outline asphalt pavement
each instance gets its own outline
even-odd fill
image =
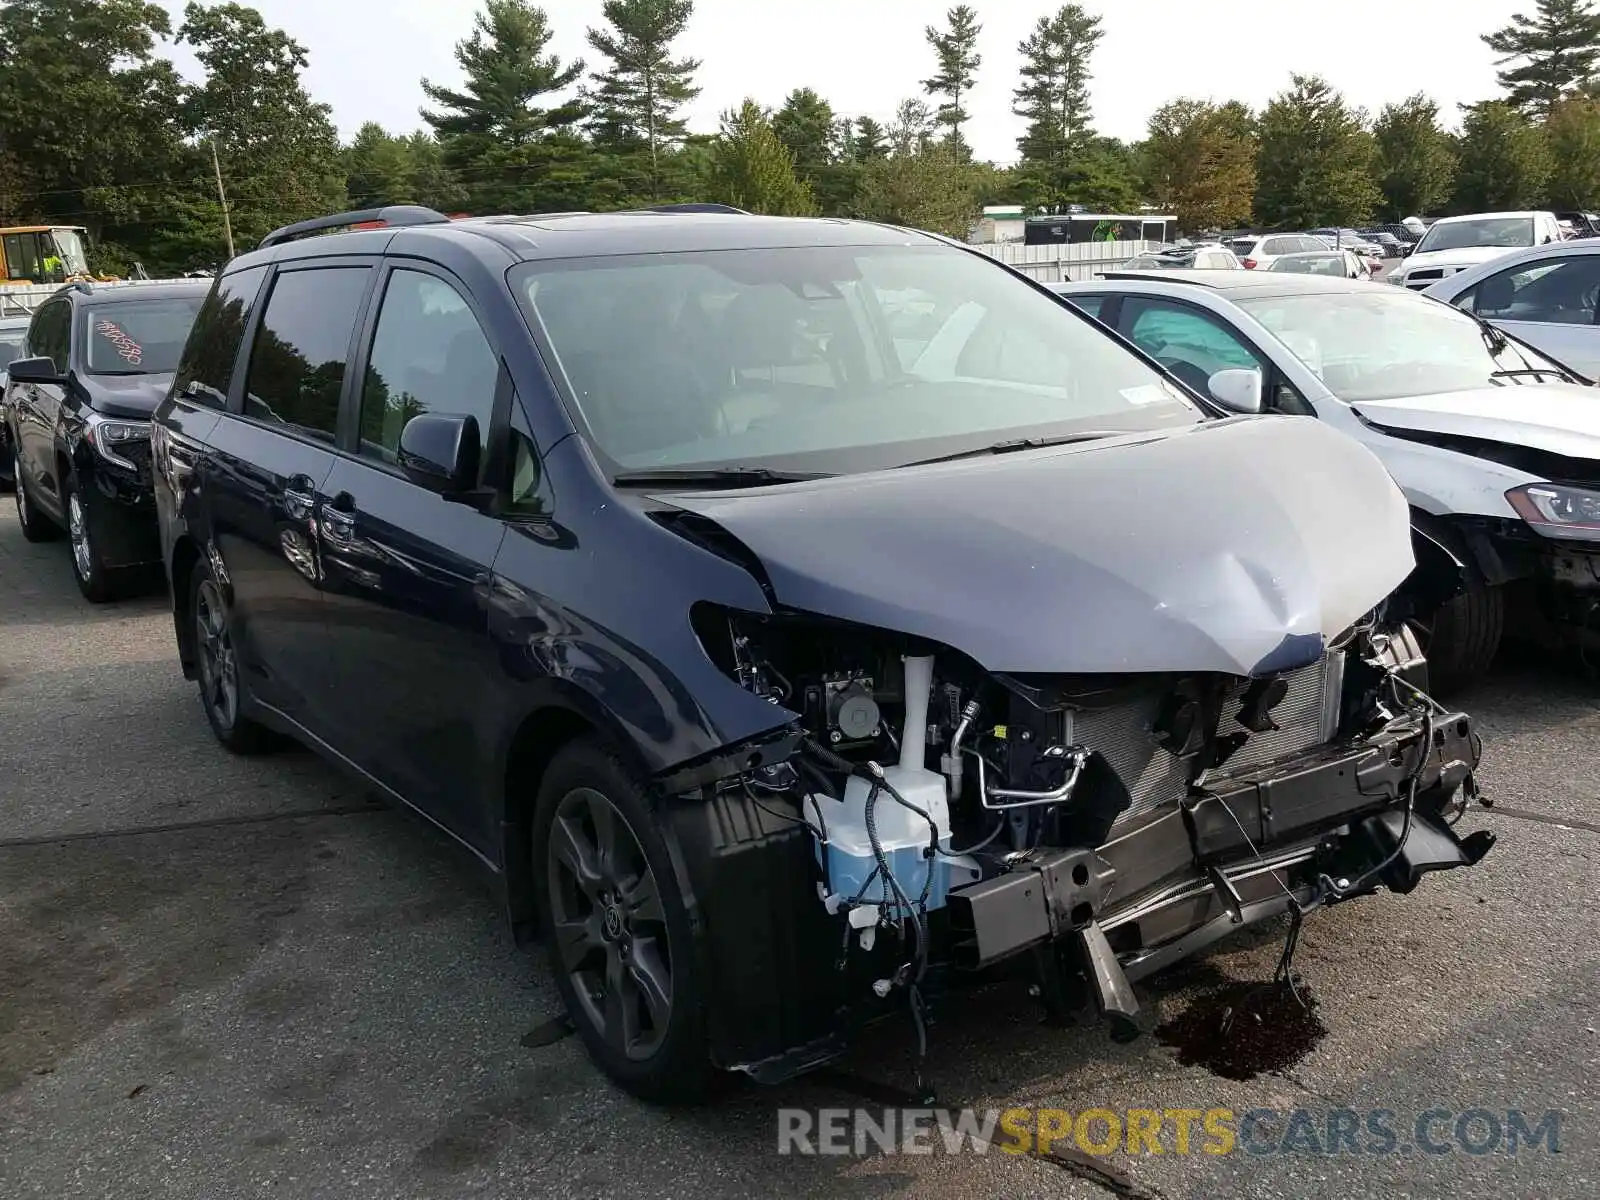
[[[778,1108],[880,1108],[879,1085],[909,1087],[909,1032],[896,1023],[872,1032],[838,1071],[774,1089],[733,1082],[714,1105],[689,1111],[654,1110],[613,1090],[551,1022],[559,1010],[542,956],[516,950],[473,863],[422,822],[370,802],[362,789],[303,750],[249,762],[215,746],[191,688],[179,675],[164,596],[94,609],[76,595],[64,545],[24,544],[7,501],[0,517],[0,1198],[189,1197],[696,1197],[1187,1197],[1592,1197],[1600,1193],[1600,1037],[1594,999],[1600,979],[1600,688],[1573,665],[1513,660],[1460,702],[1478,717],[1486,745],[1482,784],[1499,806],[1466,819],[1501,839],[1482,866],[1428,878],[1414,895],[1356,901],[1311,918],[1297,960],[1327,1034],[1282,1070],[1239,1081],[1184,1063],[1155,1036],[1114,1045],[1096,1023],[1045,1025],[1022,986],[997,985],[936,1012],[930,1059],[941,1102],[985,1108],[1276,1110],[1250,1144],[1272,1148],[1305,1109],[1323,1133],[1331,1110],[1388,1111],[1401,1136],[1393,1153],[1300,1136],[1290,1154],[1177,1152],[1169,1131],[1164,1153],[1016,1155],[999,1152],[779,1156]],[[1285,932],[1279,924],[1140,987],[1146,1031],[1190,1011],[1226,982],[1270,979]],[[1453,1116],[1432,1115],[1435,1155],[1409,1137],[1421,1113],[1561,1114],[1556,1145],[1485,1152],[1484,1116],[1453,1141]]]

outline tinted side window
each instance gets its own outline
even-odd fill
[[[30,327],[28,340],[30,356],[52,358],[58,372],[65,374],[69,365],[71,310],[70,305],[64,299],[46,303],[38,310]]]
[[[225,408],[231,377],[249,320],[268,268],[263,266],[223,276],[204,302],[185,348],[174,385],[174,394],[190,401],[214,408]]]
[[[1274,256],[1296,252],[1300,248],[1298,239],[1285,237],[1268,239],[1262,244],[1261,250],[1265,255]]]
[[[1091,316],[1098,318],[1106,298],[1104,295],[1071,295],[1066,298],[1070,303]]]
[[[275,280],[252,350],[246,384],[245,415],[263,422],[288,425],[296,431],[331,443],[334,439],[349,348],[371,272],[366,267],[316,269],[283,273]]]
[[[454,286],[432,275],[410,270],[398,270],[389,275],[362,390],[360,425],[360,453],[395,464],[401,431],[410,418],[425,413],[475,416],[486,452],[500,363],[470,308]]]
[[[1130,298],[1123,303],[1122,320],[1132,341],[1203,394],[1209,394],[1209,376],[1226,369],[1252,369],[1265,371],[1266,365],[1240,337],[1220,321],[1195,309],[1161,300]]]
[[[1516,321],[1593,325],[1600,307],[1600,255],[1581,255],[1519,265],[1488,277],[1457,299],[1457,305],[1481,315]]]

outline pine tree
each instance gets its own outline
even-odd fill
[[[796,177],[793,155],[775,133],[770,115],[752,99],[746,99],[738,109],[727,111],[722,117],[720,133],[713,144],[712,186],[715,199],[754,212],[784,215],[808,215],[815,210],[811,190]]]
[[[1023,83],[1015,90],[1014,112],[1028,121],[1027,129],[1017,143],[1023,159],[1038,162],[1060,162],[1084,147],[1092,133],[1092,117],[1089,100],[1090,57],[1103,35],[1099,18],[1076,4],[1067,4],[1050,17],[1040,17],[1031,35],[1018,45],[1024,61],[1020,71]]]
[[[460,92],[423,81],[423,91],[439,109],[421,114],[437,135],[445,162],[466,187],[468,206],[477,211],[549,211],[583,207],[587,200],[587,181],[592,173],[592,149],[577,135],[576,127],[586,114],[586,106],[578,98],[557,99],[547,107],[539,102],[569,89],[584,72],[582,60],[565,63],[546,50],[552,34],[545,12],[524,0],[486,0],[485,10],[477,15],[471,36],[457,44],[454,54],[467,79]]]
[[[795,170],[800,179],[814,185],[824,168],[834,160],[836,145],[836,122],[832,106],[811,88],[800,88],[792,91],[771,121],[774,132],[793,157]]]
[[[938,65],[937,73],[923,83],[926,94],[944,97],[936,113],[936,122],[947,130],[946,142],[962,157],[970,156],[970,152],[963,139],[962,128],[970,116],[962,103],[974,86],[976,73],[983,61],[975,46],[982,28],[973,9],[962,3],[946,13],[947,27],[942,31],[930,25],[925,28],[925,37],[935,53]]]
[[[854,143],[856,158],[862,162],[869,162],[886,157],[889,151],[887,135],[882,125],[873,118],[864,116],[857,119]]]
[[[1564,96],[1593,80],[1600,57],[1600,14],[1589,0],[1537,0],[1537,17],[1515,14],[1508,25],[1481,38],[1499,56],[1496,65],[1519,64],[1497,74],[1498,83],[1507,91],[1506,102],[1522,111],[1542,116]]]
[[[686,124],[677,114],[680,107],[701,94],[692,79],[700,64],[697,59],[672,59],[670,46],[683,32],[693,12],[693,0],[605,0],[602,11],[612,30],[588,30],[588,43],[611,62],[608,69],[590,77],[598,86],[590,98],[595,108],[593,127],[595,140],[603,147],[620,152],[641,144],[648,148],[651,197],[659,199],[661,186],[661,156],[664,148],[679,144],[687,134]]]

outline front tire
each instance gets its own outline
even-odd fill
[[[693,931],[648,791],[616,755],[598,741],[581,741],[561,750],[543,776],[533,821],[533,864],[541,874],[542,914],[558,991],[593,1061],[622,1088],[645,1100],[674,1103],[694,1102],[704,1097],[712,1078]]]
[[[1441,694],[1466,685],[1486,673],[1496,657],[1504,632],[1505,604],[1504,590],[1499,587],[1482,587],[1459,594],[1447,601],[1432,615],[1431,623],[1418,623],[1418,631],[1428,663],[1430,687]]]
[[[208,560],[202,557],[196,564],[189,583],[189,613],[194,629],[197,677],[202,707],[217,740],[230,752],[242,755],[265,753],[282,743],[271,730],[241,715],[242,690],[231,607],[224,589],[215,577]]]
[[[87,514],[82,502],[78,478],[75,472],[69,478],[65,496],[68,534],[74,577],[81,594],[91,603],[100,604],[118,599],[121,593],[120,578],[104,565],[90,527]]]

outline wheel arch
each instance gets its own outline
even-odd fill
[[[173,546],[168,562],[169,582],[174,630],[181,668],[185,679],[194,680],[197,674],[196,656],[189,581],[201,556],[198,544],[193,537],[186,534],[179,537]]]
[[[575,685],[549,680],[511,728],[500,757],[499,818],[503,885],[508,915],[515,939],[522,944],[532,939],[537,925],[536,874],[531,855],[532,820],[542,775],[562,749],[585,738],[600,738],[643,778],[650,778],[649,766],[620,724],[594,699]]]

